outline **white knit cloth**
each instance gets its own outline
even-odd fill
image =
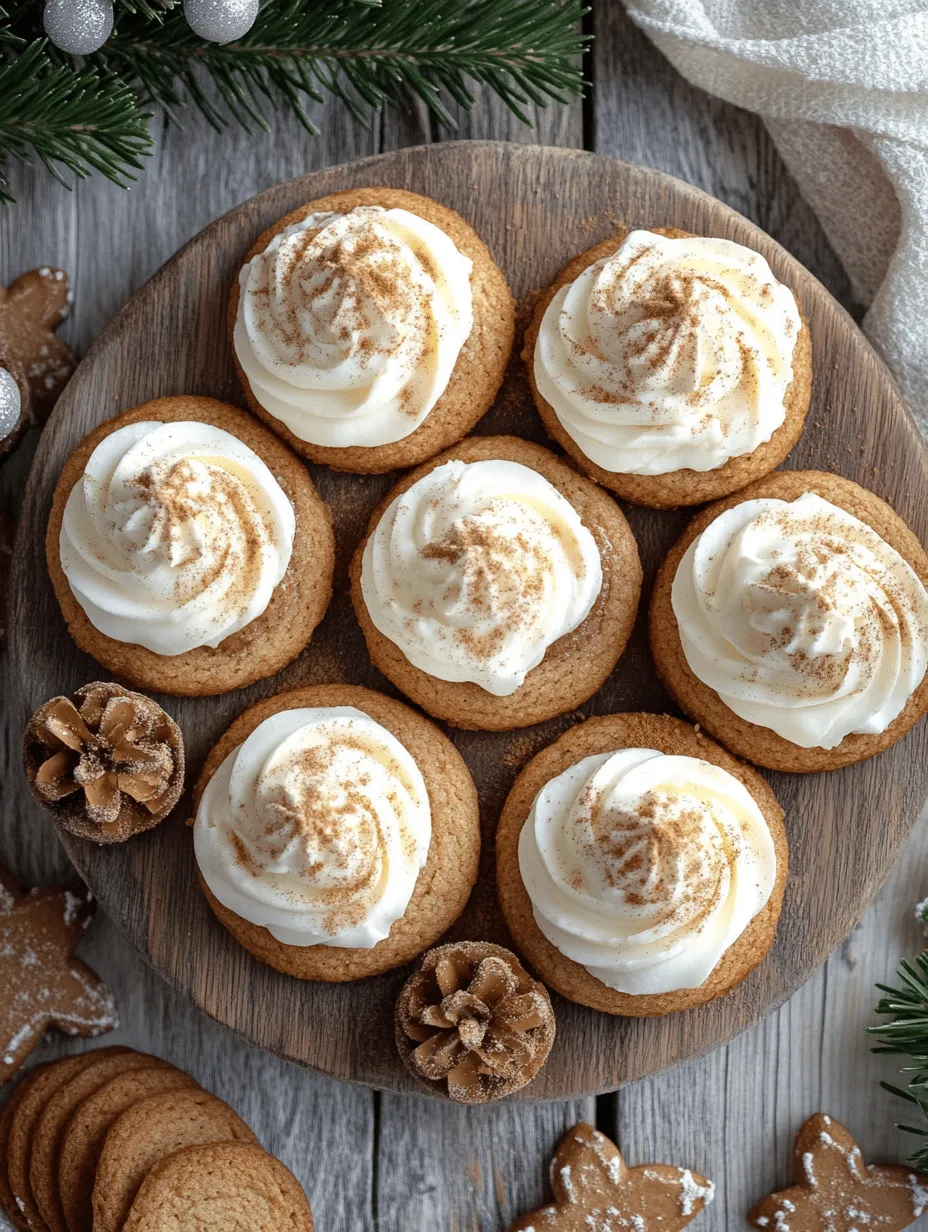
[[[684,76],[701,88],[760,115],[846,269],[858,300],[870,306],[863,327],[890,367],[924,430],[928,432],[928,0],[628,0],[629,13]]]

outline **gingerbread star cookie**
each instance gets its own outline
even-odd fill
[[[0,999],[0,1084],[22,1064],[50,1024],[71,1035],[96,1036],[117,1026],[117,1019],[114,999],[95,974],[72,955],[90,919],[90,901],[65,889],[49,888],[22,894],[9,872],[0,866],[0,988],[6,992]]]
[[[19,391],[19,410],[22,421],[36,423],[44,421],[73,370],[76,362],[72,353],[54,332],[69,314],[71,301],[68,276],[64,271],[53,267],[44,266],[22,273],[8,288],[0,287],[0,419],[3,423],[4,443],[8,438],[6,418],[12,421],[15,404],[13,384]]]
[[[571,1128],[558,1145],[551,1164],[551,1181],[555,1202],[523,1216],[511,1225],[510,1232],[651,1232],[679,1232],[714,1198],[714,1183],[689,1170],[655,1163],[629,1169],[615,1145],[600,1132],[583,1123]]]
[[[794,1142],[794,1186],[766,1197],[748,1213],[748,1221],[757,1228],[771,1232],[897,1232],[913,1223],[928,1207],[928,1177],[901,1165],[866,1165],[860,1151],[849,1131],[828,1115],[814,1114],[801,1127]]]

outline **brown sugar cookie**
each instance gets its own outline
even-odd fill
[[[194,791],[194,809],[198,807],[204,790],[224,759],[270,716],[290,709],[347,706],[360,710],[391,733],[410,753],[424,780],[431,813],[431,837],[426,863],[419,873],[412,896],[402,917],[394,922],[387,937],[369,949],[318,945],[302,946],[282,943],[263,927],[254,924],[222,905],[211,893],[200,873],[200,884],[217,918],[247,950],[277,970],[299,978],[338,982],[376,974],[404,964],[429,947],[456,920],[464,908],[477,875],[480,835],[477,793],[466,765],[450,740],[427,719],[404,704],[363,687],[329,683],[272,696],[248,709],[234,722],[209,753]]]
[[[29,1232],[29,1226],[10,1183],[8,1171],[7,1154],[12,1123],[19,1106],[31,1087],[38,1081],[47,1066],[41,1064],[32,1070],[13,1088],[0,1111],[0,1207],[9,1219],[11,1226],[19,1232]]]
[[[782,811],[765,779],[754,769],[741,763],[694,727],[670,716],[630,713],[593,718],[574,727],[537,754],[519,774],[504,805],[497,833],[497,883],[500,905],[518,949],[549,986],[571,1000],[608,1013],[636,1017],[650,1017],[703,1005],[730,990],[763,961],[771,946],[780,912],[788,870],[788,849]],[[769,900],[724,953],[702,986],[657,994],[628,994],[607,986],[582,965],[563,954],[544,935],[535,920],[532,903],[521,876],[519,857],[519,838],[538,792],[553,778],[589,756],[623,749],[649,749],[666,754],[699,758],[723,769],[747,789],[769,827],[776,855],[776,878]]]
[[[92,1200],[97,1165],[108,1131],[125,1111],[140,1100],[157,1093],[170,1092],[197,1085],[189,1075],[167,1064],[128,1071],[111,1079],[83,1101],[73,1113],[62,1137],[58,1165],[59,1191],[66,1222],[70,1232],[92,1232],[93,1218]]]
[[[6,1172],[9,1188],[16,1201],[17,1208],[28,1221],[39,1224],[41,1217],[34,1198],[29,1173],[29,1166],[36,1128],[44,1108],[55,1093],[79,1073],[97,1060],[126,1053],[128,1049],[118,1046],[113,1046],[71,1056],[41,1067],[28,1083],[24,1082],[19,1089],[22,1093],[9,1123],[5,1148]]]
[[[34,795],[64,830],[99,843],[123,842],[133,835],[152,828],[166,818],[183,792],[185,759],[182,733],[171,717],[152,699],[108,682],[96,682],[82,687],[70,697],[58,696],[43,704],[30,718],[23,740],[24,768]]]
[[[103,1049],[83,1055],[87,1062],[47,1098],[33,1129],[28,1157],[29,1185],[35,1205],[43,1222],[51,1232],[69,1232],[59,1193],[58,1166],[63,1136],[73,1114],[86,1099],[111,1079],[130,1070],[164,1066],[168,1064],[159,1058],[129,1050]]]
[[[108,1131],[97,1163],[93,1194],[93,1232],[120,1232],[142,1182],[154,1166],[183,1147],[232,1140],[257,1143],[255,1135],[230,1106],[202,1089],[192,1088],[157,1094],[140,1100],[123,1112]]]
[[[828,1115],[816,1113],[804,1122],[796,1137],[793,1155],[794,1185],[762,1199],[748,1214],[747,1221],[757,1228],[771,1232],[816,1232],[858,1232],[862,1228],[878,1228],[883,1232],[900,1232],[918,1219],[928,1207],[928,1177],[904,1165],[866,1165],[860,1151],[849,1131]]]
[[[223,693],[272,675],[292,661],[305,648],[328,605],[334,561],[334,541],[329,510],[317,493],[304,465],[273,435],[243,411],[213,399],[194,395],[157,399],[121,413],[86,436],[66,462],[56,485],[46,538],[46,555],[50,576],[68,629],[78,646],[125,682],[149,689],[178,695],[199,696]],[[65,506],[72,489],[79,482],[94,449],[115,430],[140,421],[177,422],[191,420],[225,430],[248,447],[267,465],[293,507],[297,521],[289,565],[263,613],[213,647],[202,645],[175,655],[162,655],[137,644],[117,640],[96,629],[73,593],[61,565],[59,543]]]
[[[33,424],[44,422],[74,369],[76,361],[71,351],[54,333],[69,315],[72,298],[67,274],[61,269],[44,266],[22,273],[8,288],[0,286],[0,367],[13,373],[19,385],[26,419]]]
[[[759,726],[735,714],[714,690],[702,682],[690,668],[684,654],[671,596],[674,577],[689,546],[721,513],[745,501],[768,497],[791,502],[810,491],[867,524],[909,564],[924,585],[928,587],[928,555],[902,519],[879,497],[844,477],[820,471],[786,471],[774,473],[734,496],[714,504],[697,514],[665,559],[656,578],[649,615],[651,650],[659,676],[685,713],[739,756],[770,769],[798,773],[833,770],[873,756],[900,740],[928,709],[928,674],[914,691],[899,715],[879,734],[848,734],[834,749],[800,747],[768,728]]]
[[[647,475],[609,471],[588,457],[563,426],[554,409],[538,391],[534,371],[534,356],[541,323],[551,301],[560,289],[573,282],[590,266],[616,252],[632,228],[623,229],[571,260],[537,304],[532,321],[526,332],[522,358],[526,365],[534,400],[547,432],[569,454],[585,473],[629,502],[661,509],[697,504],[716,499],[738,490],[774,469],[786,458],[802,432],[811,396],[812,370],[811,335],[800,305],[796,302],[802,324],[793,355],[793,377],[784,397],[785,418],[767,442],[761,444],[751,453],[733,457],[713,470],[701,471],[685,468],[661,474]],[[654,227],[646,229],[669,238],[690,238],[692,234],[675,228]]]
[[[154,1166],[139,1189],[122,1232],[227,1232],[231,1229],[246,1229],[250,1232],[312,1232],[313,1222],[309,1204],[300,1184],[286,1167],[253,1143],[225,1142],[185,1147]]]
[[[605,492],[546,449],[511,436],[471,437],[404,477],[374,511],[366,534],[351,563],[352,602],[374,665],[403,693],[434,716],[461,728],[500,731],[537,723],[579,706],[603,685],[624,650],[635,621],[642,575],[636,542],[621,509]],[[400,648],[373,625],[362,594],[361,575],[364,547],[391,503],[432,470],[455,459],[467,463],[497,459],[521,464],[541,475],[572,505],[599,548],[603,579],[601,589],[589,614],[578,627],[549,646],[541,662],[527,674],[523,684],[508,696],[496,696],[471,681],[456,682],[439,679],[414,666]]]
[[[618,1149],[605,1135],[582,1122],[570,1129],[560,1142],[551,1161],[550,1174],[554,1203],[518,1218],[510,1227],[509,1232],[605,1232],[612,1229],[632,1229],[638,1232],[659,1228],[661,1232],[680,1232],[714,1197],[714,1183],[686,1168],[653,1163],[629,1168]]]
[[[118,1022],[115,1003],[109,991],[92,971],[72,955],[91,919],[91,899],[66,889],[49,887],[22,894],[12,875],[0,865],[0,987],[11,991],[0,1000],[0,1075],[5,1081],[24,1061],[51,1024],[68,1035],[95,1036],[114,1028]]]
[[[487,942],[465,941],[440,946],[425,954],[401,991],[396,1007],[395,1022],[397,1047],[404,1064],[422,1083],[456,1102],[479,1105],[512,1094],[533,1080],[546,1061],[555,1039],[555,1019],[548,992],[540,982],[530,977],[512,951]]]
[[[336,193],[312,201],[282,218],[259,237],[244,259],[243,266],[263,251],[275,236],[316,212],[346,213],[359,206],[381,206],[387,209],[403,209],[435,225],[453,241],[459,252],[472,261],[473,327],[458,356],[446,388],[423,421],[410,434],[394,442],[372,446],[329,447],[302,440],[280,420],[264,409],[253,391],[232,346],[235,365],[249,407],[297,451],[313,461],[339,470],[357,473],[381,473],[418,464],[465,436],[490,407],[501,384],[511,353],[515,328],[515,303],[505,279],[483,241],[455,211],[419,194],[392,188],[359,188]],[[231,289],[228,313],[228,332],[232,342],[241,294],[238,273]]]

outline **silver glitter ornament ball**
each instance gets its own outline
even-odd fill
[[[112,32],[114,21],[113,5],[111,0],[47,0],[43,13],[43,24],[45,32],[53,44],[61,50],[72,55],[88,55],[102,47]]]
[[[246,34],[255,22],[259,8],[259,0],[184,0],[183,9],[186,20],[195,34],[208,41],[219,44],[233,42]]]

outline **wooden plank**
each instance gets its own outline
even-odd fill
[[[863,1027],[874,1021],[875,981],[887,981],[900,955],[914,953],[923,943],[912,917],[912,904],[926,892],[923,870],[928,862],[928,827],[923,821],[916,829],[883,892],[852,935],[790,1000],[758,1027],[701,1060],[622,1090],[612,1124],[631,1163],[653,1159],[696,1166],[720,1182],[717,1201],[699,1220],[704,1232],[743,1227],[743,1215],[758,1197],[789,1180],[793,1135],[804,1117],[823,1109],[846,1121],[871,1159],[902,1159],[913,1143],[893,1127],[904,1106],[878,1090],[879,1079],[896,1079],[898,1067],[892,1058],[874,1057]],[[683,81],[630,21],[621,5],[595,9],[595,149],[649,165],[697,183],[758,223],[804,263],[846,306],[853,308],[848,281],[809,207],[800,197],[759,118],[704,94]]]
[[[71,272],[76,294],[74,315],[62,333],[82,353],[137,286],[214,217],[263,188],[318,166],[375,152],[376,135],[347,120],[339,104],[317,111],[321,137],[311,138],[291,116],[275,116],[273,135],[250,136],[235,128],[218,138],[199,116],[190,115],[182,130],[168,128],[140,183],[127,193],[97,177],[68,193],[42,171],[16,172],[13,181],[19,204],[0,213],[0,271],[5,282],[28,267],[52,262]],[[124,1026],[111,1038],[166,1057],[189,1070],[199,1082],[231,1103],[253,1127],[263,1144],[291,1168],[305,1186],[321,1229],[373,1229],[372,1176],[374,1113],[372,1092],[326,1079],[254,1049],[193,1008],[151,971],[108,919],[99,916],[80,951],[117,994]],[[35,806],[23,784],[19,750],[24,714],[11,706],[4,689],[0,759],[3,805],[0,811],[0,850],[24,882],[47,882],[73,873],[47,817]],[[0,470],[0,510],[17,509],[35,442],[30,441]],[[53,1032],[34,1058],[41,1061],[76,1049]],[[6,677],[9,662],[0,663]]]
[[[377,1143],[376,1196],[379,1232],[432,1232],[486,1232],[505,1227],[518,1215],[549,1199],[547,1173],[551,1152],[564,1131],[581,1119],[594,1124],[595,1101],[590,1099],[469,1109],[444,1104],[422,1103],[386,1093],[380,1097],[380,1130]]]

